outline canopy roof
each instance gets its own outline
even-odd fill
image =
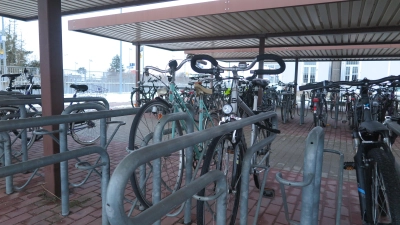
[[[280,55],[287,59],[298,58],[302,60],[368,60],[381,59],[392,60],[400,58],[399,50],[400,38],[400,0],[295,0],[271,0],[267,1],[251,0],[216,0],[216,1],[166,8],[81,19],[69,21],[69,29],[91,34],[148,46],[171,50],[183,50],[189,53],[195,53],[211,54],[220,59],[239,59],[252,58],[257,55],[260,44],[260,38],[265,39],[266,52]]]
[[[62,0],[61,3],[61,7],[62,15],[69,15],[90,12],[110,9],[124,7],[135,6],[154,3],[161,2],[172,1],[170,0],[117,0],[119,1],[111,0]],[[7,0],[0,0],[0,16],[26,21],[38,19],[38,0],[17,0],[13,1]]]

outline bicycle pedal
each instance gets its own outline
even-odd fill
[[[269,198],[273,198],[275,195],[275,190],[270,188],[264,188],[263,195],[263,197]]]
[[[346,170],[354,170],[355,168],[355,162],[344,162],[344,164],[343,169]]]

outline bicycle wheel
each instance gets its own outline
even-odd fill
[[[264,174],[269,166],[269,157],[268,153],[271,148],[271,144],[268,144],[259,150],[255,153],[254,153],[252,161],[252,165],[258,165],[262,167],[253,167],[253,179],[256,187],[259,189],[261,188],[261,182]],[[256,125],[255,134],[256,135],[255,142],[251,144],[253,145],[266,138],[271,135],[270,134],[267,130],[261,128]],[[260,123],[265,126],[270,126],[267,121],[264,121]]]
[[[70,130],[73,140],[82,145],[91,145],[95,143],[100,137],[100,119],[95,119],[97,120],[89,120],[74,122],[70,124]],[[81,113],[97,111],[98,110],[92,109],[86,109],[84,110],[78,110],[73,113]]]
[[[136,90],[135,88],[131,93],[130,99],[132,107],[136,108],[134,107],[136,107],[134,102],[136,102],[136,99],[133,99],[137,96],[135,96]]]
[[[212,170],[222,170],[226,176],[227,180],[227,219],[226,223],[231,225],[235,224],[239,204],[240,188],[240,181],[241,165],[243,154],[243,144],[241,140],[236,144],[232,143],[232,134],[226,134],[219,137],[214,138],[209,145],[206,154],[203,164],[201,175],[203,175]],[[216,216],[216,200],[210,201],[197,201],[197,225],[215,224]],[[215,183],[211,183],[198,193],[199,196],[211,196],[215,194]]]
[[[371,196],[367,196],[367,198],[370,202],[371,209],[370,213],[366,212],[369,219],[370,224],[400,224],[400,197],[398,194],[400,190],[400,180],[398,175],[395,171],[394,161],[389,158],[382,149],[376,148],[369,151],[367,155],[371,161],[369,162],[370,166],[367,173],[368,178],[371,180]]]
[[[19,108],[15,107],[0,107],[0,118],[6,120],[15,120],[20,118],[19,112]],[[34,131],[38,128],[26,128],[27,138],[27,149],[28,149],[32,146],[36,139],[36,134],[35,136]],[[10,131],[15,135],[14,138],[22,139],[21,138],[21,133],[22,129],[17,129]]]
[[[136,150],[152,142],[154,129],[162,117],[170,112],[169,106],[166,103],[159,100],[153,100],[143,106],[135,116],[132,125],[130,133],[133,143],[129,144],[131,150]],[[182,181],[184,158],[183,150],[180,150],[172,154],[161,158],[162,177],[161,178],[161,197],[164,198],[179,189]],[[130,179],[133,190],[137,198],[146,209],[152,205],[152,183],[153,167],[152,162],[148,162],[136,171],[135,172]],[[162,141],[168,140],[176,136],[182,135],[182,130],[177,122],[175,124],[176,128],[172,131],[173,121],[164,127],[164,132],[162,137]]]

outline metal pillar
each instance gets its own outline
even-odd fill
[[[300,125],[304,124],[304,119],[305,103],[305,95],[303,91],[303,94],[301,94],[300,112]]]
[[[295,61],[295,69],[294,84],[294,92],[295,102],[297,102],[297,88],[298,72],[298,58],[296,58]]]
[[[262,37],[259,40],[259,55],[264,54],[265,46],[265,39],[266,38]],[[260,105],[260,107],[262,103],[263,89],[263,88],[259,88],[258,91],[258,100],[257,105]],[[259,64],[259,69],[264,69],[264,61],[260,61]],[[263,75],[259,75],[258,78],[263,78]]]
[[[63,75],[62,52],[61,7],[61,0],[39,0],[38,6],[40,54],[41,62],[40,67],[41,71],[42,103],[42,116],[59,115],[63,110]],[[61,196],[60,179],[60,168],[59,164],[45,166],[45,188],[57,196]],[[44,156],[52,155],[59,152],[59,146],[50,136],[46,135],[43,140],[44,152]],[[47,131],[57,130],[58,126],[45,126],[44,129],[49,130]]]
[[[140,50],[140,46],[141,48],[140,44],[136,44],[136,85],[137,89],[139,87],[140,75],[141,74],[140,67],[141,67],[140,62],[141,57]],[[140,98],[139,94],[136,94],[136,103],[140,102],[139,101],[139,96]]]

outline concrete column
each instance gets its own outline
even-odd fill
[[[331,76],[329,80],[332,81],[340,81],[341,75],[341,61],[332,61],[331,70]]]

